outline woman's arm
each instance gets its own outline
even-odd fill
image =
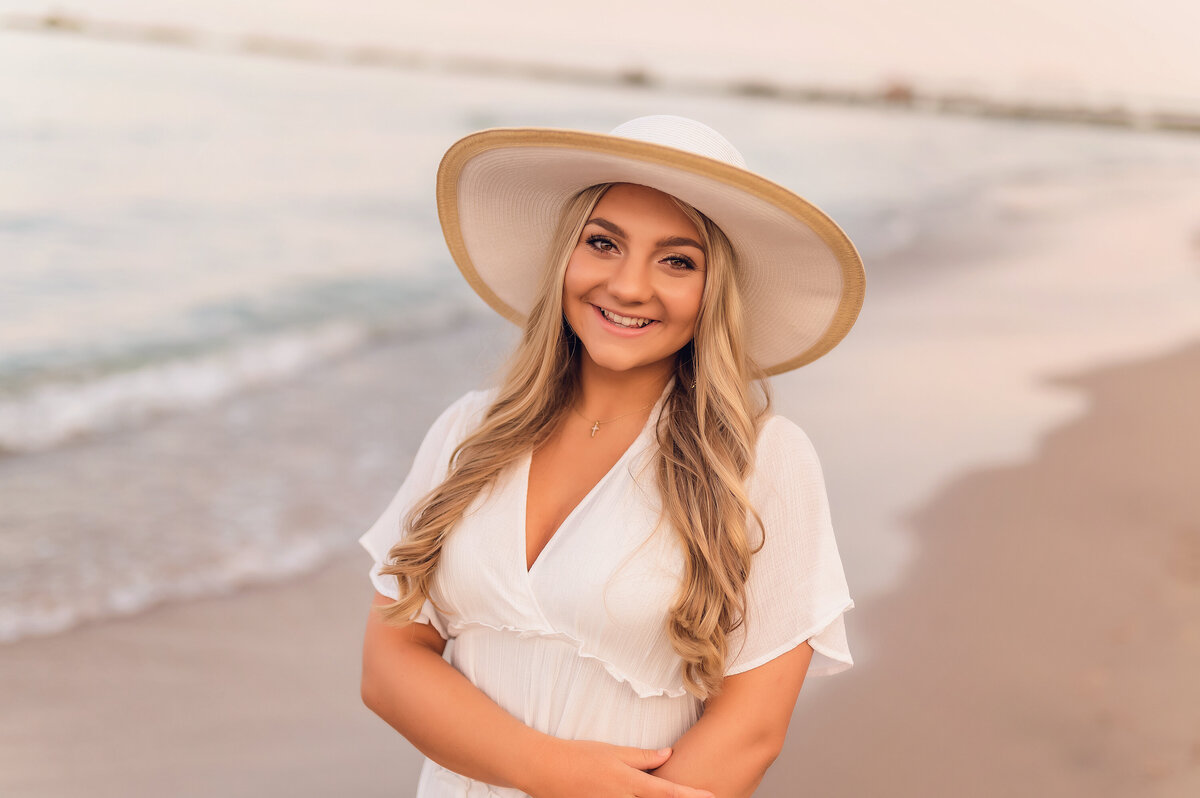
[[[814,651],[808,643],[802,643],[791,651],[753,669],[725,678],[721,692],[707,701],[703,715],[677,742],[670,760],[653,773],[667,779],[697,785],[712,791],[719,798],[738,798],[751,795],[782,748],[793,709]]]
[[[506,712],[441,657],[446,643],[431,626],[419,622],[396,628],[383,622],[372,608],[368,618],[363,655],[362,696],[364,703],[432,760],[462,775],[498,786],[515,787],[539,798],[556,798],[579,795],[598,796],[634,794],[650,798],[713,798],[709,792],[689,788],[643,772],[662,765],[672,753],[614,746],[596,742],[563,740],[535,731]],[[377,592],[373,604],[391,604],[391,600]]]

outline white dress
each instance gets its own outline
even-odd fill
[[[684,690],[679,658],[671,646],[664,625],[683,570],[683,555],[669,527],[655,528],[659,503],[653,467],[654,425],[663,401],[661,397],[636,441],[563,522],[527,572],[525,565],[525,503],[531,454],[525,454],[474,502],[447,540],[430,592],[443,613],[427,602],[414,620],[430,624],[449,642],[446,655],[455,668],[512,715],[541,732],[568,739],[586,739],[651,749],[672,745],[700,716],[703,704]],[[852,665],[842,616],[852,605],[833,534],[821,468],[809,441],[797,425],[777,415],[764,422],[748,489],[765,528],[765,545],[753,558],[748,584],[745,623],[731,638],[727,676],[753,669],[808,640],[815,652],[809,675],[839,671]],[[479,423],[495,393],[478,391],[463,396],[440,416],[426,435],[408,476],[385,511],[359,541],[374,558],[370,578],[380,594],[397,596],[396,578],[375,573],[400,535],[401,520],[414,503],[443,480],[454,447]],[[417,798],[516,797],[524,793],[471,780],[425,759],[418,787]]]

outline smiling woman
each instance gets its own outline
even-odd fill
[[[649,187],[621,183],[607,190],[584,227],[583,236],[568,261],[563,288],[563,311],[569,325],[582,344],[581,355],[590,368],[598,368],[606,372],[639,369],[669,375],[673,357],[693,338],[705,283],[706,252],[693,222],[671,197]]]
[[[498,388],[466,394],[434,423],[395,499],[360,541],[375,559],[370,576],[378,592],[365,635],[363,701],[428,756],[417,792],[421,796],[749,796],[782,746],[796,696],[810,668],[830,672],[851,666],[842,614],[852,606],[833,534],[820,466],[802,430],[770,412],[762,376],[808,363],[834,346],[851,327],[862,300],[861,261],[836,224],[801,198],[745,169],[739,153],[714,130],[679,117],[647,117],[627,123],[608,136],[572,131],[528,129],[482,131],[453,145],[439,171],[439,208],[448,244],[466,278],[487,302],[525,328],[507,376]]]

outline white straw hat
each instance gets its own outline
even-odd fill
[[[443,157],[437,176],[438,212],[449,250],[469,284],[491,307],[509,320],[522,325],[531,309],[554,231],[567,202],[582,189],[601,183],[633,183],[652,187],[683,200],[711,219],[729,238],[738,260],[737,280],[745,309],[749,354],[770,375],[808,364],[834,347],[850,330],[862,305],[865,283],[861,258],[844,232],[819,209],[791,191],[748,170],[740,153],[720,134],[699,122],[681,117],[660,115],[637,118],[606,134],[543,128],[496,128],[473,133],[455,143]]]

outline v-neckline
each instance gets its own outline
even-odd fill
[[[643,448],[642,444],[649,431],[655,427],[663,403],[674,381],[673,377],[651,410],[647,419],[639,433],[609,469],[574,506],[553,531],[531,564],[526,561],[526,553],[528,549],[528,511],[529,483],[533,452],[532,448],[525,453],[517,478],[521,487],[520,515],[518,528],[520,533],[519,562],[529,577],[546,558],[547,554],[576,515],[625,463],[634,452]]]

